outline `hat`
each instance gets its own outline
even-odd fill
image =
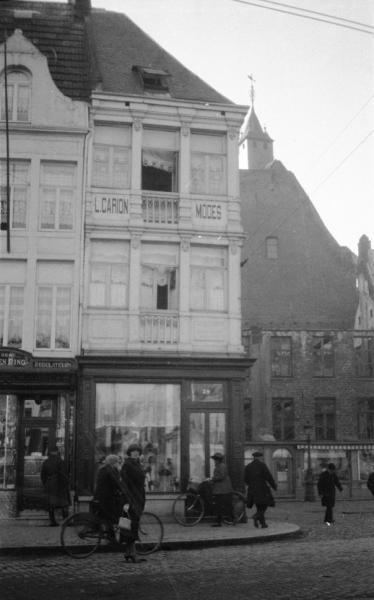
[[[133,443],[128,446],[126,453],[129,457],[133,451],[137,451],[141,454],[142,453],[142,449],[140,445],[136,443]]]
[[[218,452],[214,453],[211,457],[212,459],[216,459],[223,460],[224,456],[222,453]]]
[[[264,456],[263,455],[263,453],[259,451],[254,451],[256,452],[252,453],[252,456],[255,458]]]

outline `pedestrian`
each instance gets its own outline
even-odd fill
[[[334,463],[329,463],[327,467],[320,475],[317,483],[318,493],[321,498],[321,503],[325,508],[324,522],[328,526],[334,523],[333,514],[333,508],[335,504],[335,488],[342,492],[342,487],[338,477],[335,471],[335,467]]]
[[[214,460],[214,468],[213,475],[211,479],[212,486],[213,506],[216,519],[212,526],[214,527],[218,527],[222,526],[223,517],[226,515],[232,516],[231,499],[232,485],[224,459],[224,454],[217,452],[210,457]]]
[[[136,556],[135,547],[135,541],[139,539],[139,521],[145,505],[145,482],[146,474],[140,462],[140,457],[142,453],[142,449],[140,445],[133,443],[127,449],[127,457],[124,461],[121,470],[121,480],[125,495],[125,502],[129,504],[128,514],[131,521],[131,531],[123,533],[124,539],[126,543],[125,554],[126,561],[139,562],[145,559],[140,559]]]
[[[97,473],[96,482],[93,498],[94,504],[93,504],[96,514],[107,522],[108,526],[108,535],[110,540],[114,541],[115,537],[114,525],[117,524],[122,513],[122,509],[124,502],[124,495],[120,478],[120,461],[118,455],[111,454],[106,456]]]
[[[275,506],[275,501],[270,488],[276,490],[277,486],[270,471],[265,463],[261,459],[264,453],[257,451],[252,454],[253,460],[245,467],[244,474],[244,481],[247,486],[247,505],[250,509],[254,504],[256,507],[256,513],[252,516],[255,527],[259,527],[259,523],[263,529],[268,527],[265,520],[265,512],[269,506]]]
[[[50,520],[50,526],[58,526],[55,514],[55,509],[60,509],[62,514],[63,519],[67,518],[71,502],[70,493],[69,478],[67,468],[65,462],[61,457],[57,447],[51,447],[48,453],[48,457],[42,464],[40,476],[44,488],[46,504]]]
[[[369,490],[370,490],[374,497],[374,472],[372,472],[369,476],[367,482],[367,486]]]

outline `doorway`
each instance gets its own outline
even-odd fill
[[[213,473],[214,462],[210,457],[216,452],[220,452],[226,455],[227,441],[227,419],[226,412],[222,411],[201,410],[189,412],[188,436],[188,458],[189,456],[188,471],[189,481],[197,484],[207,478],[211,477]]]

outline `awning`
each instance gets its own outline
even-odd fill
[[[374,444],[365,444],[353,443],[331,444],[318,444],[310,443],[310,450],[370,450],[370,451],[374,450]],[[304,450],[308,450],[308,444],[304,443],[306,444],[301,444],[297,445],[297,449]]]

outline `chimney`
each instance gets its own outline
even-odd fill
[[[75,15],[76,17],[81,18],[85,17],[89,15],[91,11],[91,0],[68,0],[68,3],[74,6],[75,11],[74,9]]]

